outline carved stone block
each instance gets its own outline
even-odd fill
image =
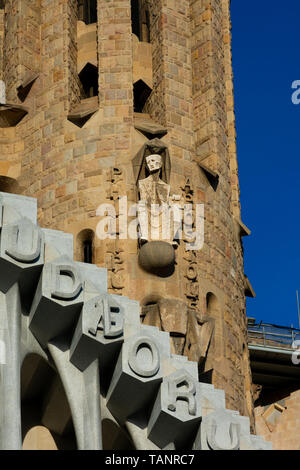
[[[271,449],[271,447],[261,439],[256,439],[257,436],[250,436],[250,421],[248,417],[240,416],[237,411],[228,410],[223,408],[210,413],[203,417],[194,445],[194,450],[255,450],[259,448]]]
[[[84,285],[80,272],[72,261],[67,256],[62,256],[54,261],[45,265],[41,275],[31,309],[29,318],[30,328],[40,343],[44,346],[58,335],[64,334],[73,327],[80,313],[84,299],[83,291]]]
[[[164,351],[168,350],[169,344],[164,344],[168,338],[157,330],[152,327],[149,333],[149,327],[141,327],[139,332],[135,327],[136,334],[126,339],[123,345],[115,370],[107,396],[107,405],[113,415],[118,416],[118,419],[124,420],[132,417],[137,413],[143,410],[145,411],[156,395],[163,376],[162,364],[164,355]]]
[[[73,338],[70,349],[70,359],[72,363],[82,371],[86,369],[92,361],[98,358],[100,363],[101,367],[106,369],[108,365],[114,363],[114,359],[120,350],[123,341],[124,325],[124,307],[108,294],[104,294],[95,297],[84,304]]]
[[[175,443],[177,449],[182,448],[187,445],[191,437],[199,425],[201,417],[201,409],[199,395],[197,388],[197,381],[184,369],[180,369],[163,380],[150,419],[148,426],[148,438],[162,449],[171,443]]]
[[[220,409],[203,417],[194,446],[194,450],[239,450],[241,445],[240,439],[241,437],[241,427],[236,416],[231,411]]]
[[[5,293],[11,288],[14,283],[18,282],[20,287],[20,292],[25,308],[29,308],[31,303],[34,289],[40,275],[44,261],[44,245],[43,234],[40,228],[24,217],[14,224],[4,225],[1,232],[0,265],[0,269],[6,276],[1,276],[0,283],[0,290]]]
[[[198,383],[198,366],[197,362],[195,362],[189,361],[187,357],[182,355],[172,354],[171,357],[170,364],[172,368],[168,374],[168,372],[166,368],[165,369],[165,376],[170,375],[174,372],[174,368],[177,371],[183,369]],[[200,394],[198,394],[199,399],[200,398]],[[201,408],[201,403],[200,406]]]

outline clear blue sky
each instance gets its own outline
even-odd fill
[[[232,0],[231,5],[232,20],[234,84],[239,172],[241,190],[242,220],[252,231],[252,236],[244,238],[245,258],[245,270],[257,295],[256,299],[247,299],[247,315],[266,322],[298,327],[296,289],[300,290],[300,248],[299,244],[300,222],[300,105],[293,105],[291,100],[292,90],[291,85],[294,80],[300,80],[300,0],[290,0],[283,2],[276,0],[263,0],[257,3],[243,0]]]

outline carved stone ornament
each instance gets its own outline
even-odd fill
[[[176,248],[178,244],[177,240],[182,222],[182,207],[176,202],[180,201],[180,196],[170,195],[170,159],[168,149],[159,139],[154,139],[153,141],[146,143],[140,152],[138,153],[133,162],[134,171],[137,183],[138,197],[139,240],[140,244],[139,263],[142,268],[154,274],[165,276],[171,275],[174,270],[175,258],[174,246]]]
[[[251,436],[249,420],[225,409],[225,394],[211,385],[199,384],[197,364],[170,352],[170,335],[154,327],[140,324],[140,308],[138,303],[123,296],[107,293],[107,270],[73,260],[72,237],[64,233],[40,228],[36,223],[36,200],[0,192],[1,219],[0,288],[0,450],[22,449],[21,381],[20,376],[23,360],[32,354],[46,361],[57,374],[65,391],[77,442],[77,448],[81,450],[102,450],[103,444],[101,420],[109,416],[117,428],[127,433],[134,447],[139,450],[156,449],[220,448],[241,449],[272,448],[269,444],[256,436]],[[219,430],[226,434],[223,440]]]

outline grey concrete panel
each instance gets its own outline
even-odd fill
[[[71,411],[77,442],[78,450],[102,450],[101,422],[100,407],[100,389],[98,367],[98,360],[94,361],[84,372],[79,371],[69,360],[69,353],[68,344],[64,339],[60,338],[51,342],[48,347],[63,384]]]
[[[22,216],[28,218],[33,224],[37,224],[37,200],[34,198],[12,194],[10,193],[0,192],[0,203],[3,208],[2,219],[2,226],[9,224],[14,223]]]
[[[71,419],[71,415],[70,410],[65,401],[65,392],[62,384],[60,380],[56,377],[51,386],[45,399],[42,413],[41,424],[46,427],[53,432],[60,436],[64,434],[70,425]]]
[[[223,390],[215,389],[213,385],[209,384],[199,383],[198,386],[200,394],[201,400],[201,404],[203,416],[213,412],[219,409],[225,409],[226,405],[225,404],[225,393]]]
[[[107,293],[108,288],[107,285],[107,270],[104,268],[100,268],[95,265],[78,262],[74,262],[76,266],[80,272],[83,279],[91,282],[95,287],[99,293]]]
[[[251,441],[253,449],[254,450],[272,450],[272,443],[270,442],[265,441],[264,439],[259,436],[253,435],[251,435]]]
[[[59,231],[47,229],[42,229],[44,235],[45,243],[45,261],[46,263],[50,262],[59,257],[63,255],[67,256],[71,259],[73,259],[73,235],[69,234]]]
[[[0,450],[20,450],[22,445],[21,434],[20,383],[20,339],[21,317],[21,305],[18,285],[16,283],[6,294],[0,293],[0,300],[1,318],[5,317],[5,325],[1,324],[2,332],[2,340],[4,345],[5,355],[0,366]]]

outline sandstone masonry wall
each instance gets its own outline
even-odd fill
[[[300,448],[299,438],[300,428],[300,390],[289,393],[286,394],[285,398],[280,397],[274,403],[264,407],[259,407],[255,408],[256,429],[258,434],[262,436],[270,442],[272,442],[273,450],[299,450]]]

